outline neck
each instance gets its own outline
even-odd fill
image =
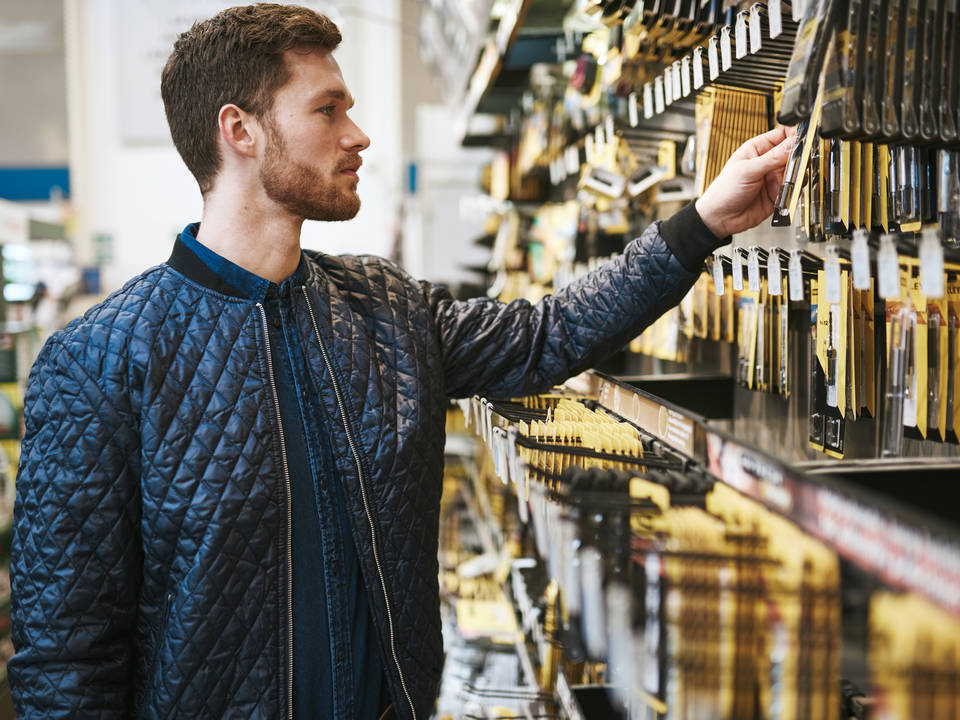
[[[281,210],[269,199],[266,203],[248,202],[234,202],[218,193],[210,192],[205,198],[200,228],[196,240],[223,257],[246,270],[276,283],[282,282],[296,270],[301,257],[300,234],[303,220]]]

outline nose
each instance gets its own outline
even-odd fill
[[[353,120],[349,120],[349,126],[348,130],[341,138],[341,145],[344,150],[351,152],[359,152],[368,148],[370,144],[370,139],[359,127]]]

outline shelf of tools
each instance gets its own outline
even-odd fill
[[[921,503],[909,508],[846,478],[835,478],[793,467],[742,442],[704,418],[608,375],[591,370],[550,394],[516,400],[465,399],[459,406],[485,448],[472,484],[485,505],[484,522],[511,540],[510,586],[542,696],[552,693],[558,715],[568,718],[954,718],[960,665],[960,532],[945,512],[938,517]]]
[[[798,125],[800,140],[788,166],[772,224],[735,237],[732,246],[719,250],[688,297],[632,343],[631,352],[601,367],[678,401],[688,401],[731,431],[793,463],[880,457],[958,457],[957,334],[960,309],[960,252],[957,248],[960,199],[957,141],[959,43],[952,41],[959,20],[951,2],[904,3],[845,0],[729,4],[718,2],[600,2],[576,3],[559,22],[552,60],[543,54],[528,66],[528,84],[516,98],[496,137],[501,148],[483,185],[499,206],[489,269],[498,297],[536,299],[570,281],[618,250],[655,218],[665,217],[704,190],[739,143],[781,121]],[[513,50],[506,48],[507,64],[518,72]]]
[[[744,234],[713,256],[690,295],[615,358],[552,395],[508,401],[474,399],[461,405],[487,449],[472,483],[502,510],[484,522],[511,528],[520,562],[511,569],[511,588],[537,667],[538,680],[564,717],[793,718],[842,717],[902,718],[958,716],[960,533],[945,484],[957,475],[960,374],[960,210],[960,43],[956,0],[817,0],[758,3],[588,0],[562,6],[554,57],[529,64],[529,81],[489,141],[498,152],[483,187],[497,207],[488,228],[494,297],[536,300],[591,269],[657,218],[665,217],[704,190],[739,143],[779,122],[798,125],[798,141],[771,224]]]

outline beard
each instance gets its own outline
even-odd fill
[[[359,197],[354,189],[344,191],[337,185],[335,180],[327,178],[315,169],[291,159],[285,140],[271,117],[265,123],[267,142],[263,164],[260,170],[260,179],[266,195],[294,215],[308,220],[329,221],[345,221],[355,217],[361,206]],[[351,155],[343,160],[335,169],[335,175],[359,162],[359,155]]]

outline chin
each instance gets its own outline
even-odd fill
[[[361,205],[360,198],[355,195],[352,199],[342,198],[340,202],[326,204],[313,208],[311,212],[304,217],[309,220],[315,220],[329,222],[347,221],[353,219],[359,212]]]

